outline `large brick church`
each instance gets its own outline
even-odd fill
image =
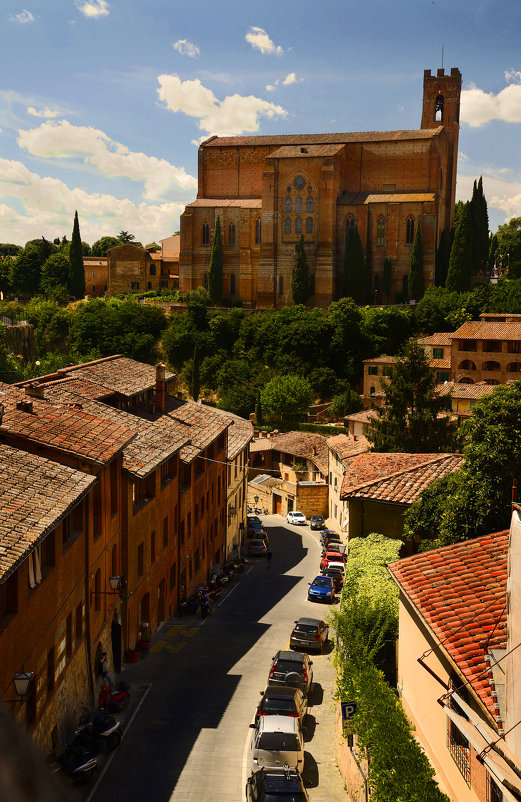
[[[211,137],[200,145],[198,157],[198,198],[186,207],[182,215],[179,271],[181,292],[206,284],[214,227],[219,215],[223,234],[224,268],[224,297],[242,301],[245,307],[278,307],[292,304],[291,284],[297,243],[303,233],[313,292],[310,302],[325,307],[338,297],[346,237],[349,227],[357,226],[361,236],[375,301],[384,301],[382,285],[384,258],[392,259],[392,295],[387,301],[405,300],[411,248],[417,226],[421,222],[426,287],[434,283],[435,252],[442,229],[452,226],[454,211],[458,144],[461,72],[453,67],[448,75],[440,68],[434,77],[428,69],[424,75],[421,129],[354,133],[265,136]]]

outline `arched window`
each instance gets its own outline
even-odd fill
[[[278,293],[279,295],[283,295],[284,287],[284,281],[283,276],[279,276],[278,279]]]
[[[444,99],[443,95],[439,94],[436,99],[435,104],[435,122],[443,122],[444,103]]]
[[[235,244],[235,224],[231,223],[230,223],[228,227],[228,245],[230,246],[234,246]]]
[[[296,217],[295,220],[295,234],[301,235],[302,231],[302,218],[300,217]]]
[[[506,370],[507,368],[507,372],[519,372],[521,369],[521,363],[518,362],[508,363]]]
[[[349,215],[346,220],[346,225],[345,223],[346,229],[346,236],[348,235],[350,230],[354,229],[355,225],[355,221],[352,215]]]
[[[376,238],[377,245],[385,245],[385,220],[383,216],[380,216],[377,221],[377,240]]]
[[[236,287],[236,283],[235,274],[232,273],[230,276],[230,294],[231,296],[235,295]]]
[[[209,226],[207,222],[204,222],[202,226],[202,245],[209,245],[210,237],[209,230]]]
[[[476,366],[474,362],[470,360],[463,360],[458,367],[459,370],[463,370],[467,371],[472,370],[476,370]]]
[[[287,217],[286,217],[284,221],[284,234],[286,235],[290,235],[291,233],[291,218]]]
[[[414,218],[411,216],[407,218],[406,225],[406,243],[411,245],[414,241]]]
[[[314,200],[312,196],[308,196],[306,199],[306,213],[311,215],[314,211]]]
[[[311,234],[313,231],[313,218],[311,217],[307,217],[306,220],[305,230],[306,234]]]
[[[490,360],[488,361],[483,363],[482,368],[483,370],[488,371],[496,371],[500,370],[500,364],[496,361]]]
[[[256,219],[255,228],[255,244],[259,244],[261,243],[262,231],[262,226],[261,219],[260,217]]]
[[[295,213],[298,214],[302,214],[303,207],[303,203],[302,198],[303,197],[297,196],[295,200]]]
[[[284,200],[284,212],[288,214],[292,213],[292,200],[290,196],[286,196]]]

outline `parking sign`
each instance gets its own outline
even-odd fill
[[[357,709],[356,702],[353,701],[349,702],[341,702],[342,718],[343,721],[347,721],[355,714]]]

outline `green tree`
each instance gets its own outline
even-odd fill
[[[445,286],[447,290],[461,292],[469,289],[471,278],[473,272],[472,249],[472,231],[470,203],[465,203],[462,208],[455,229],[454,240],[452,246],[449,262],[449,267]]]
[[[70,248],[69,253],[69,265],[68,288],[72,296],[76,299],[82,299],[85,295],[85,272],[83,262],[83,251],[77,211],[75,211],[74,223]]]
[[[384,259],[383,272],[383,289],[385,297],[385,300],[389,303],[391,299],[392,289],[392,270],[393,266],[391,257],[387,257]]]
[[[372,441],[374,450],[380,452],[393,452],[432,453],[449,449],[452,431],[447,417],[438,415],[446,406],[446,399],[437,395],[435,391],[436,383],[435,374],[430,370],[425,350],[415,340],[411,339],[396,359],[391,379],[382,383],[385,393],[385,406],[376,410],[377,415],[370,428],[368,438]]]
[[[471,243],[472,247],[473,267],[473,275],[487,269],[489,242],[488,217],[487,203],[483,193],[482,178],[480,175],[479,182],[474,181],[472,198],[470,203],[472,234]]]
[[[95,241],[92,247],[92,256],[98,256],[105,257],[109,249],[116,247],[122,244],[118,238],[111,236],[102,236],[99,240]]]
[[[332,403],[327,412],[327,417],[332,420],[338,420],[346,416],[362,410],[363,406],[360,395],[350,388],[333,397]]]
[[[308,272],[308,268],[305,250],[304,237],[302,233],[300,239],[296,247],[295,254],[295,261],[292,280],[292,290],[293,300],[295,304],[305,304],[310,295],[311,291]]]
[[[126,244],[131,243],[135,240],[135,236],[132,234],[124,230],[122,230],[118,233],[117,238],[121,244]]]
[[[222,300],[223,292],[223,248],[220,219],[217,215],[213,239],[208,276],[208,289],[212,303],[217,303]]]
[[[18,245],[10,243],[0,243],[0,256],[16,256],[22,249],[22,247]]]
[[[197,342],[194,349],[192,371],[191,392],[192,398],[195,402],[198,400],[200,392],[200,362],[199,357],[197,351]]]
[[[42,291],[48,296],[53,294],[56,289],[67,289],[69,270],[69,262],[65,256],[60,252],[51,255],[42,266],[40,283]]]
[[[368,290],[369,280],[361,238],[356,225],[348,230],[344,256],[344,264],[343,283],[344,295],[352,298],[358,304],[362,304],[366,302]]]
[[[306,412],[313,401],[313,391],[307,380],[297,375],[288,374],[275,377],[267,383],[261,393],[261,400],[262,408],[268,415],[280,415],[282,419],[295,416]]]
[[[11,256],[8,255],[4,256],[0,256],[0,292],[4,293],[4,294],[8,293],[11,287],[10,279],[11,275],[12,262],[13,260]]]
[[[513,261],[517,261],[521,259],[521,217],[512,218],[507,224],[499,226],[496,235],[497,242],[496,259],[498,265],[506,269]]]
[[[263,415],[260,389],[258,389],[257,393],[255,409],[255,419],[258,426],[263,426]]]
[[[40,278],[41,268],[43,263],[41,257],[42,252],[38,245],[29,243],[22,249],[17,257],[12,261],[9,280],[13,291],[17,292],[25,296],[31,296],[37,293],[40,283]]]
[[[409,291],[411,298],[417,301],[423,297],[425,290],[424,268],[423,259],[423,251],[421,235],[421,221],[418,224],[411,252],[408,281]]]
[[[446,282],[448,272],[450,256],[452,236],[451,232],[447,229],[444,228],[440,234],[440,238],[436,252],[435,261],[435,287],[444,287]]]

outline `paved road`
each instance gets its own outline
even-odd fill
[[[265,686],[272,657],[278,648],[286,648],[294,620],[299,616],[327,617],[330,608],[310,603],[306,598],[307,584],[318,572],[320,550],[317,534],[304,527],[287,526],[279,516],[266,516],[264,520],[274,555],[270,569],[264,560],[250,561],[250,569],[234,582],[219,608],[207,620],[179,618],[165,626],[154,643],[150,655],[124,672],[134,691],[125,740],[104,767],[95,785],[84,793],[89,802],[200,802],[243,802],[252,721],[258,699]],[[334,674],[330,655],[313,656],[315,688],[306,728],[305,774],[313,784],[309,791],[312,802],[348,800],[344,785],[334,761],[334,709],[333,704]]]

